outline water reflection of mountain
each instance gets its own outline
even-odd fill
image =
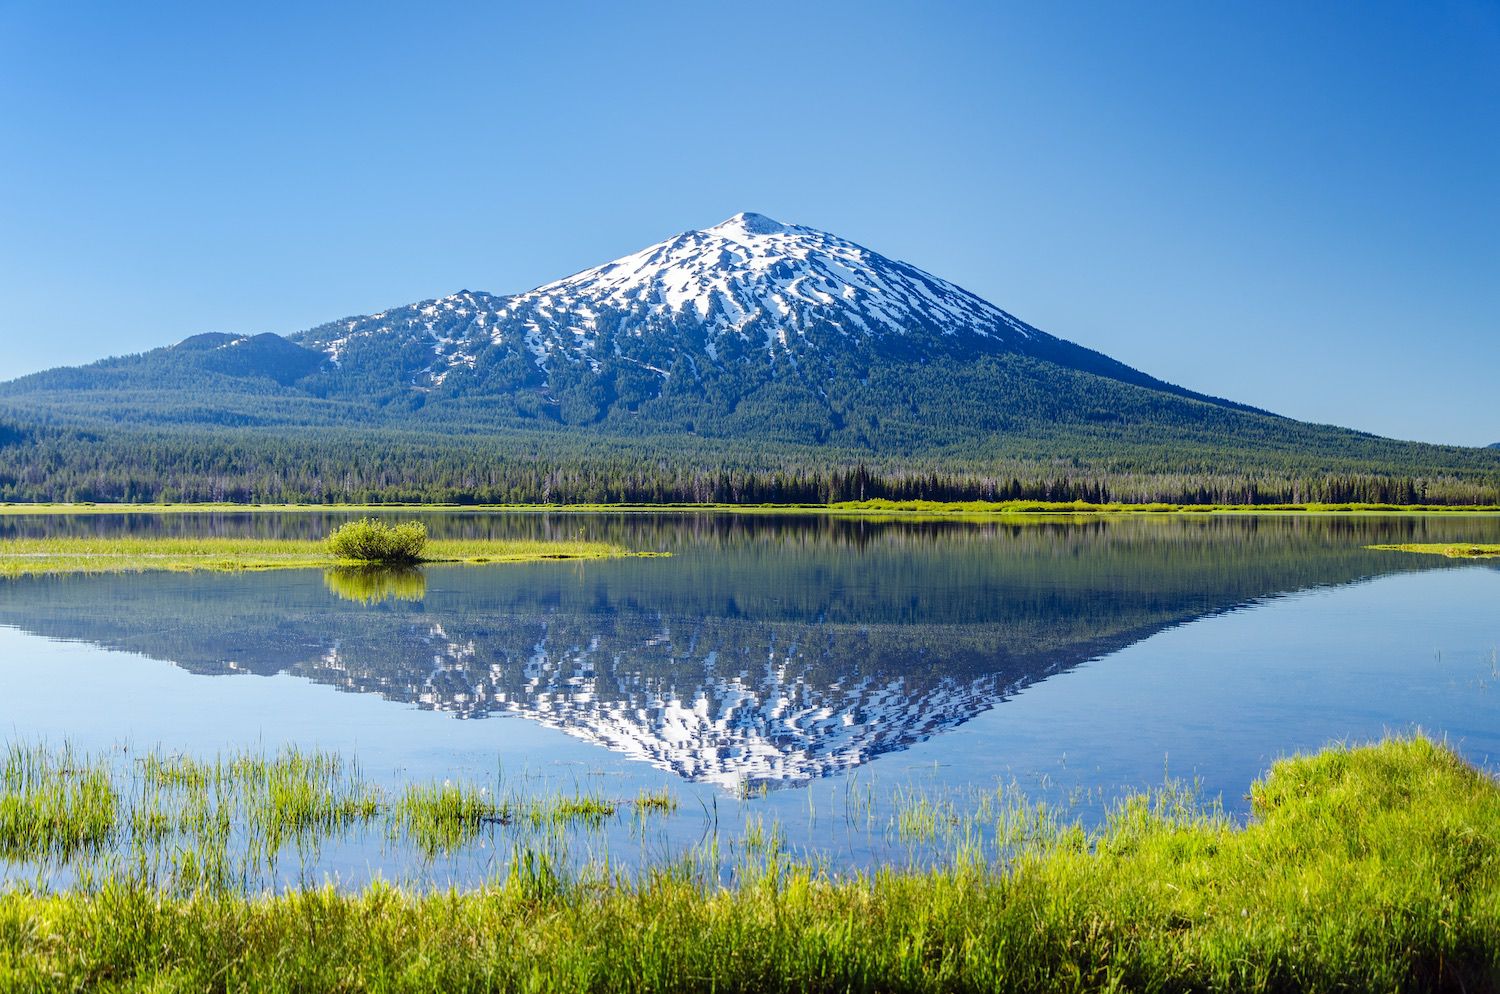
[[[1368,542],[1477,540],[1474,520],[1220,518],[1033,523],[1011,527],[791,519],[585,519],[585,530],[643,547],[674,549],[674,558],[577,564],[430,569],[422,600],[345,601],[329,591],[318,572],[25,578],[0,585],[0,622],[43,635],[142,653],[205,674],[289,672],[318,682],[467,717],[514,712],[694,779],[730,785],[793,783],[845,770],[953,727],[1036,681],[1180,623],[1289,591],[1447,565],[1441,560],[1364,551]],[[545,516],[531,516],[510,527],[550,527]]]

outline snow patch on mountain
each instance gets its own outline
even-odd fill
[[[1030,337],[1035,331],[1005,312],[957,286],[907,264],[890,260],[847,240],[808,227],[786,224],[759,214],[742,213],[706,230],[686,232],[627,256],[581,272],[512,298],[504,305],[507,313],[537,315],[530,324],[538,340],[556,337],[562,330],[583,338],[597,326],[598,313],[611,311],[641,318],[697,316],[709,329],[709,337],[740,331],[759,318],[766,322],[768,348],[820,320],[852,335],[905,334],[923,326],[947,334],[968,333],[984,337]]]

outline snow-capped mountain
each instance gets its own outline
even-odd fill
[[[421,374],[439,383],[455,368],[471,367],[486,348],[520,343],[541,367],[556,356],[597,366],[604,332],[619,332],[608,344],[612,356],[629,356],[630,341],[689,328],[710,360],[719,360],[722,343],[731,336],[773,358],[778,352],[795,358],[799,343],[818,331],[860,341],[891,336],[910,340],[921,334],[989,340],[1019,349],[1029,338],[1056,341],[960,287],[831,234],[743,212],[706,230],[685,232],[624,257],[511,297],[465,291],[416,306],[325,326],[306,335],[302,342],[338,360],[358,338],[412,335],[429,338],[434,358]],[[643,367],[664,378],[669,371],[643,362]]]
[[[450,392],[541,390],[545,402],[554,402],[585,373],[601,379],[595,402],[563,420],[594,420],[620,398],[629,410],[668,391],[726,376],[736,380],[736,395],[760,378],[789,378],[820,383],[846,373],[867,381],[869,367],[883,358],[922,362],[933,358],[990,354],[1027,355],[1129,382],[1182,392],[1096,353],[1042,332],[959,286],[832,234],[743,212],[705,230],[687,231],[628,255],[519,294],[505,297],[466,290],[443,298],[321,326],[294,339],[307,349],[323,352],[335,366],[367,366],[371,353],[387,358],[399,350],[399,376],[410,389],[428,391],[448,386]]]
[[[1066,436],[1114,448],[1126,438],[1155,448],[1171,438],[1216,444],[1233,432],[1258,449],[1296,427],[1284,419],[1168,384],[1092,350],[1046,333],[957,285],[828,232],[744,212],[706,229],[684,232],[631,254],[515,295],[469,291],[325,324],[292,336],[200,334],[170,347],[72,370],[51,370],[0,386],[0,408],[91,422],[296,428],[334,425],[463,435],[544,431],[551,440],[558,426],[595,426],[603,434],[656,438],[746,440],[897,454],[982,450],[1006,439]]]
[[[556,332],[595,328],[598,312],[613,311],[648,320],[697,315],[707,326],[710,343],[723,334],[742,334],[751,327],[766,328],[765,349],[785,349],[791,338],[824,321],[846,335],[861,337],[911,333],[916,325],[944,334],[970,334],[1015,342],[1038,333],[991,304],[954,285],[901,262],[895,262],[844,239],[807,227],[785,224],[759,214],[741,213],[707,230],[687,232],[636,253],[549,284],[512,299],[508,312],[534,314],[551,333],[534,341],[562,346]]]

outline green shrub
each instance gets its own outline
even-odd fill
[[[347,523],[336,529],[328,538],[328,551],[339,559],[369,563],[396,564],[411,564],[422,560],[427,540],[426,526],[418,521],[393,525],[369,518]]]

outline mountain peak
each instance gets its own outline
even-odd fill
[[[725,234],[736,233],[755,235],[777,234],[789,230],[789,226],[765,215],[752,212],[740,212],[707,230]]]
[[[772,356],[815,348],[811,335],[842,353],[862,342],[889,336],[915,342],[988,340],[990,348],[1006,348],[1039,334],[995,306],[950,283],[834,235],[809,227],[787,224],[755,212],[742,212],[710,228],[686,231],[634,253],[508,299],[502,321],[526,330],[525,347],[540,361],[559,352],[593,363],[596,334],[607,324],[637,338],[649,329],[697,323],[691,337],[702,336],[706,356],[717,363],[720,345],[730,337]]]

